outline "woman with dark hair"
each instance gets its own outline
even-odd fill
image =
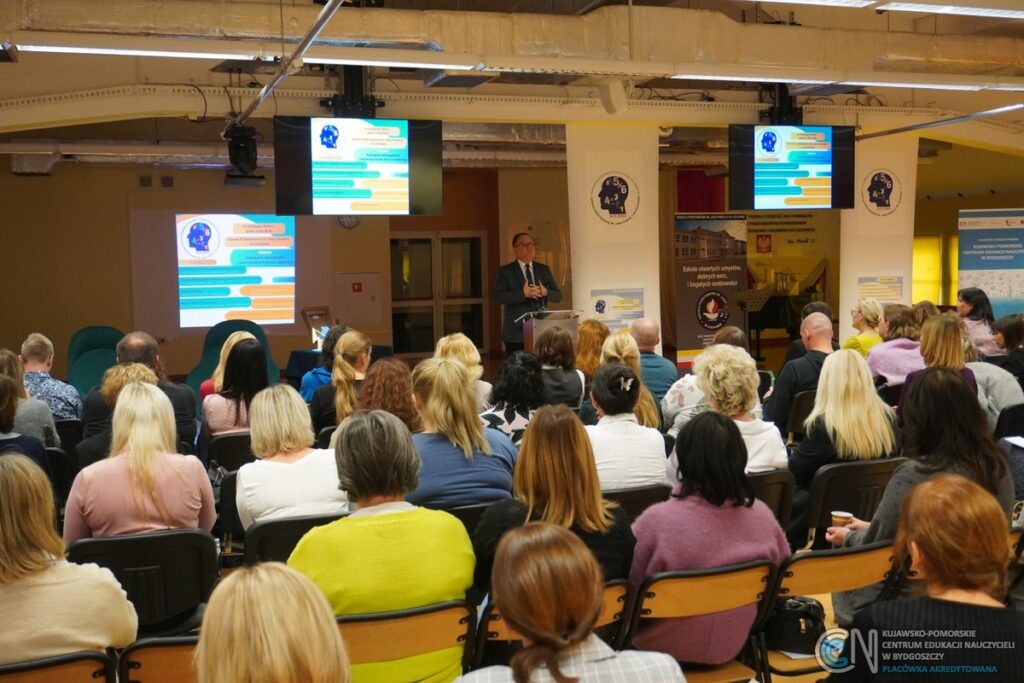
[[[50,473],[44,445],[38,438],[20,434],[14,431],[14,425],[17,408],[20,398],[20,387],[12,378],[5,375],[0,375],[0,454],[7,452],[17,452],[27,456],[49,474]]]
[[[873,378],[882,378],[888,386],[902,385],[910,372],[924,369],[925,362],[920,350],[920,331],[914,310],[905,304],[885,304],[878,326],[878,331],[883,341],[872,348],[867,354],[867,364]]]
[[[521,441],[535,410],[544,404],[544,385],[540,361],[533,354],[523,351],[514,351],[499,368],[498,375],[490,394],[491,407],[479,415],[486,426],[503,431],[517,446]]]
[[[17,433],[38,439],[47,447],[60,447],[60,439],[57,433],[53,415],[48,405],[38,399],[28,396],[24,386],[23,365],[15,352],[0,347],[0,375],[5,375],[13,379],[18,389],[18,397],[13,429]]]
[[[914,488],[903,502],[895,545],[896,555],[904,560],[924,583],[923,596],[877,603],[857,612],[852,626],[862,634],[879,633],[881,651],[895,656],[921,652],[899,634],[917,631],[932,633],[956,629],[974,633],[962,638],[943,638],[952,645],[928,649],[941,650],[943,667],[950,671],[975,667],[987,672],[978,677],[958,675],[957,680],[1024,681],[1024,613],[1005,607],[1009,556],[1006,519],[998,501],[983,488],[959,475],[941,475]],[[863,658],[852,657],[853,643],[847,638],[842,655],[854,667],[843,674],[833,674],[828,681],[846,682],[873,681],[925,681],[937,678],[930,672],[889,674],[871,671]]]
[[[984,356],[1000,355],[1004,352],[997,346],[994,338],[992,326],[994,322],[994,315],[992,306],[988,296],[983,290],[973,287],[969,287],[959,290],[957,297],[957,313],[963,320],[966,328],[967,336]]]
[[[602,491],[617,490],[665,483],[665,440],[657,429],[640,425],[634,410],[640,395],[641,384],[633,370],[622,363],[608,363],[600,367],[594,376],[590,398],[599,418],[597,424],[586,426],[594,454]]]
[[[542,375],[544,387],[544,403],[550,405],[563,404],[578,410],[584,398],[584,374],[575,367],[573,340],[571,334],[563,328],[555,327],[544,331],[536,341],[534,349],[535,354],[542,364]]]
[[[243,431],[249,429],[248,410],[254,396],[269,385],[265,353],[262,345],[256,338],[239,340],[231,349],[225,365],[222,389],[219,393],[208,396],[203,403],[204,430],[212,436],[233,431]]]
[[[683,427],[676,442],[678,489],[670,500],[650,506],[632,525],[637,540],[630,577],[634,587],[657,573],[684,570],[710,569],[757,560],[768,560],[779,565],[790,555],[789,546],[782,530],[767,506],[756,498],[744,471],[747,464],[747,453],[743,438],[734,421],[719,413],[709,411],[698,415]],[[756,614],[756,607],[752,605],[708,616],[674,619],[661,619],[641,624],[633,642],[639,648],[669,653],[679,661],[710,664],[721,664],[735,657],[743,647]]]
[[[1020,314],[1013,314],[1000,317],[992,326],[995,342],[1005,355],[991,356],[986,360],[1003,368],[1018,378],[1024,376],[1024,320]]]
[[[320,364],[303,375],[300,385],[300,394],[306,402],[310,403],[317,388],[331,381],[331,376],[334,365],[335,348],[338,341],[345,332],[349,331],[349,327],[343,325],[331,327],[323,340],[321,346]]]
[[[1013,483],[1003,454],[990,435],[985,415],[978,401],[977,394],[958,373],[948,369],[935,367],[924,370],[907,387],[900,405],[904,422],[904,455],[911,460],[900,466],[889,481],[873,519],[869,522],[856,519],[847,527],[829,527],[826,539],[835,545],[851,547],[895,538],[902,503],[909,491],[919,484],[943,473],[960,474],[977,483],[998,498],[1008,521],[1013,505]],[[852,592],[832,595],[836,616],[840,625],[849,625],[858,609],[878,598],[882,586],[876,585]]]
[[[600,566],[577,536],[554,524],[531,523],[507,533],[498,546],[492,578],[492,599],[510,630],[521,636],[524,646],[512,658],[510,667],[491,667],[475,671],[457,680],[466,683],[528,683],[586,681],[642,681],[646,683],[682,683],[684,679],[678,664],[665,654],[628,651],[616,652],[592,632],[602,609],[603,581]]]
[[[384,410],[398,417],[409,429],[412,434],[420,431],[420,421],[412,397],[412,374],[405,362],[393,357],[387,357],[379,360],[370,366],[360,387],[355,410]]]

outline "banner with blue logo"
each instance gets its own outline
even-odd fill
[[[976,287],[985,291],[991,301],[996,318],[1024,311],[1024,209],[992,209],[988,210],[963,210],[959,212],[959,275],[958,286],[962,289],[966,287]]]

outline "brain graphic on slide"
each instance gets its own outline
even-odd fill
[[[190,227],[187,238],[189,247],[198,252],[209,252],[209,244],[212,234],[212,230],[208,224],[201,222],[196,222]]]

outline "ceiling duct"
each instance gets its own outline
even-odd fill
[[[423,81],[426,86],[432,87],[471,88],[494,80],[499,74],[467,70],[430,70],[425,73]]]

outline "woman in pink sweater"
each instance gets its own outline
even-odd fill
[[[779,565],[791,554],[785,535],[768,507],[756,499],[744,473],[747,457],[744,441],[734,422],[726,416],[710,411],[698,415],[682,429],[676,443],[680,487],[670,500],[651,506],[634,523],[632,529],[637,540],[630,575],[633,585],[638,586],[647,578],[663,572],[717,568],[757,560],[768,560]],[[717,665],[733,659],[744,645],[755,616],[756,607],[752,605],[707,616],[656,620],[642,624],[633,641],[636,648],[664,652],[683,662]]]

